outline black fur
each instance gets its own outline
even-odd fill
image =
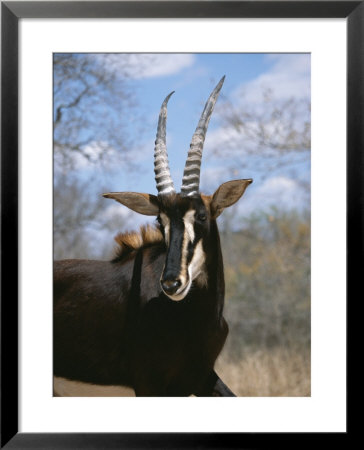
[[[208,284],[205,288],[193,287],[184,299],[178,302],[173,301],[162,293],[159,280],[165,263],[175,269],[172,263],[176,260],[176,255],[166,253],[165,243],[161,242],[131,252],[113,262],[81,260],[68,260],[55,262],[54,269],[54,375],[74,380],[107,385],[126,385],[134,388],[137,396],[187,396],[192,394],[207,396],[234,396],[214,372],[214,364],[224,344],[228,331],[228,327],[222,315],[224,300],[224,282],[222,258],[218,230],[215,220],[203,220],[203,214],[208,214],[201,199],[181,199],[177,202],[163,203],[161,207],[176,222],[171,225],[171,230],[178,226],[178,222],[192,203],[195,209],[201,212],[202,220],[196,219],[195,229],[196,239],[204,238]]]

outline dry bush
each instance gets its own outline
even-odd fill
[[[224,315],[229,325],[230,332],[225,346],[216,366],[217,371],[225,383],[239,396],[310,396],[310,390],[310,223],[308,214],[273,210],[269,213],[259,213],[249,218],[238,233],[222,232],[222,246],[224,253],[226,288],[226,301]]]
[[[271,396],[285,396],[289,397],[304,396],[310,396],[311,389],[310,376],[310,353],[306,350],[296,351],[292,349],[279,348],[269,349],[253,350],[247,351],[244,357],[237,361],[230,361],[223,352],[217,362],[215,368],[218,374],[234,393],[238,396],[258,396],[262,397]]]

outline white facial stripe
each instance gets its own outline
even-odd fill
[[[202,242],[202,238],[197,244],[195,248],[193,256],[190,264],[188,268],[189,275],[192,280],[196,280],[198,277],[204,273],[203,268],[204,268],[205,260],[205,253],[203,249]],[[202,282],[202,284],[206,284],[206,277],[200,277]]]
[[[167,215],[163,213],[160,213],[160,216],[164,230],[166,243],[169,244],[170,228],[170,221]]]
[[[161,220],[164,227],[167,227],[165,226],[169,225],[170,221],[168,217],[165,213],[161,212],[160,215]]]
[[[187,258],[188,254],[189,234],[185,228],[183,238],[181,256],[181,266],[180,273],[179,277],[182,283],[181,287],[177,293],[182,292],[185,286],[185,283],[187,279],[188,281],[187,270]]]
[[[193,210],[189,210],[184,216],[183,220],[185,225],[185,229],[188,235],[190,242],[193,242],[195,237],[194,228],[194,219],[195,211]]]
[[[170,238],[170,228],[169,224],[165,226],[165,236],[166,242],[169,246]]]
[[[190,210],[185,213],[183,219],[185,227],[183,241],[182,246],[181,263],[180,280],[187,280],[191,284],[193,278],[192,278],[187,266],[188,248],[189,243],[194,241],[195,236],[194,229],[194,220],[195,210]],[[185,286],[183,282],[180,290],[176,292],[178,294],[183,291]]]

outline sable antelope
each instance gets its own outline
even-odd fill
[[[214,363],[224,344],[228,333],[228,325],[223,317],[224,291],[223,263],[216,219],[225,208],[235,203],[243,194],[251,179],[230,181],[221,185],[211,197],[199,193],[200,169],[203,145],[209,121],[224,79],[223,77],[208,99],[192,139],[184,171],[181,193],[176,193],[170,173],[166,144],[167,103],[172,93],[165,98],[160,111],[155,145],[154,166],[158,195],[130,192],[113,192],[102,195],[117,201],[140,214],[157,216],[157,226],[142,228],[140,233],[121,234],[115,238],[119,245],[117,256],[111,261],[69,260],[54,262],[54,374],[65,378],[98,384],[131,386],[138,396],[235,396],[214,372]]]

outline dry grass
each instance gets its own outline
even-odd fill
[[[222,353],[217,362],[215,368],[221,378],[237,396],[285,396],[289,397],[304,396],[310,396],[311,388],[311,381],[310,354],[307,350],[302,351],[280,348],[273,349],[255,350],[247,351],[244,357],[238,362],[230,362]]]
[[[57,397],[134,397],[135,395],[134,391],[130,388],[122,386],[104,386],[96,385],[74,381],[68,380],[64,378],[58,377],[54,377],[54,382],[53,386],[54,390],[54,396]]]

